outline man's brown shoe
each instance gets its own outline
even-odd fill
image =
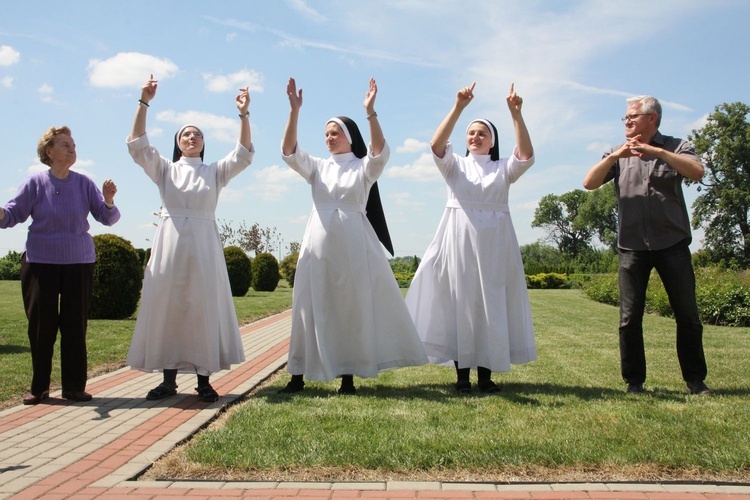
[[[700,395],[713,395],[713,392],[701,379],[700,381],[691,382],[687,383],[687,389],[689,394]]]
[[[64,399],[76,402],[86,402],[92,400],[92,395],[84,391],[63,391],[62,396]]]
[[[47,399],[49,396],[49,391],[46,391],[39,395],[34,395],[29,392],[24,397],[22,401],[24,405],[36,405]]]

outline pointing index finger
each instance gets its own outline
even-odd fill
[[[510,87],[509,94],[512,95],[513,95],[514,91],[514,82],[512,82]]]

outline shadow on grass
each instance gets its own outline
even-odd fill
[[[30,352],[30,348],[28,346],[18,345],[0,345],[0,355],[7,354],[19,354],[26,353]]]
[[[428,401],[457,400],[477,398],[501,398],[507,402],[520,405],[551,406],[562,406],[569,404],[561,399],[572,398],[582,401],[590,401],[614,399],[683,402],[690,398],[704,398],[712,396],[691,396],[685,391],[662,388],[649,389],[646,393],[637,395],[624,393],[625,387],[581,386],[547,383],[506,383],[500,384],[501,391],[496,393],[482,393],[474,384],[472,394],[459,394],[455,392],[453,384],[419,384],[405,388],[381,385],[357,387],[357,394],[353,396],[338,395],[338,383],[309,383],[302,392],[291,394],[282,394],[278,392],[284,385],[269,386],[254,393],[251,397],[264,399],[270,404],[287,402],[292,398],[370,397],[381,399],[390,399],[399,401],[417,399]],[[745,397],[750,396],[750,388],[738,388],[718,391],[717,396],[732,396]],[[557,396],[561,397],[560,401],[548,400]]]

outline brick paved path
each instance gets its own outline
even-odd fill
[[[132,479],[163,455],[214,418],[223,406],[241,397],[286,363],[291,317],[288,311],[241,328],[247,361],[231,369],[212,375],[212,384],[222,397],[217,403],[207,404],[199,401],[193,391],[194,375],[178,375],[179,394],[161,401],[145,401],[144,394],[161,381],[161,374],[148,374],[126,368],[90,380],[86,389],[95,396],[92,402],[72,404],[60,398],[59,391],[38,406],[19,406],[0,412],[0,498],[89,499],[97,498],[164,499],[185,496],[190,498],[339,499],[361,498],[376,499],[478,499],[482,498],[547,499],[557,498],[576,499],[750,499],[750,486],[702,484],[698,485],[598,483],[576,484],[522,484],[411,482],[328,483],[185,481],[136,481]]]

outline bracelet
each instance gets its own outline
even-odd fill
[[[367,116],[368,121],[370,118],[377,117],[377,112],[373,112],[373,113]]]
[[[105,201],[105,204],[108,209],[112,209],[114,206],[114,201],[111,205]]]
[[[148,103],[143,101],[140,99],[138,101],[139,105],[143,106],[144,107],[149,107],[149,105]]]
[[[248,111],[243,114],[238,114],[239,118],[243,118],[249,116],[249,111]]]

